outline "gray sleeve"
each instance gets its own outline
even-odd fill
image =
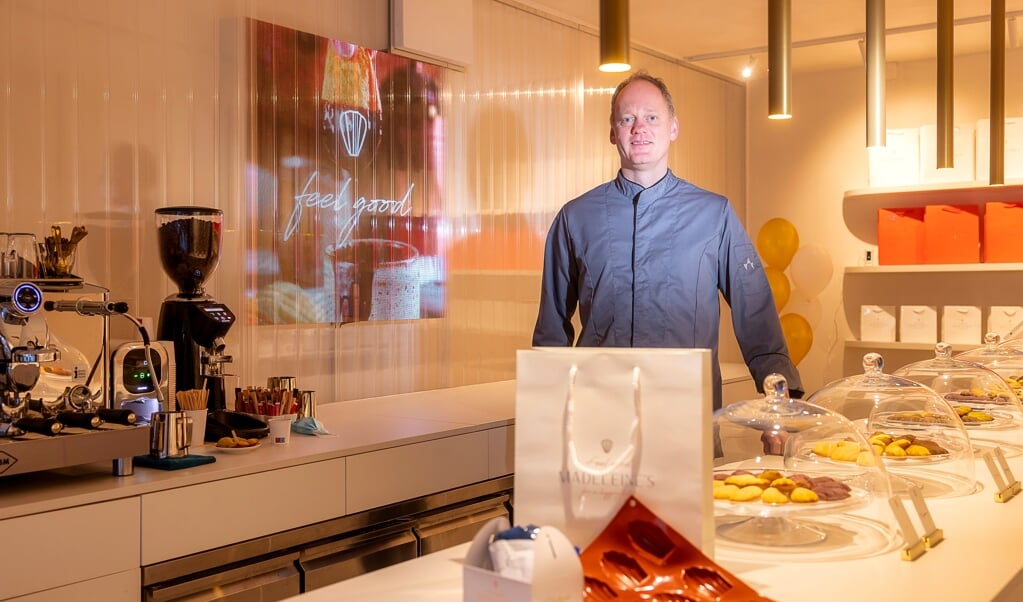
[[[570,346],[574,343],[575,335],[572,319],[577,307],[578,298],[577,273],[573,258],[571,239],[565,214],[563,210],[556,215],[549,231],[546,243],[538,314],[532,339],[532,346]]]
[[[722,264],[719,269],[722,277],[722,291],[731,308],[733,328],[745,361],[754,379],[757,390],[762,391],[764,379],[771,373],[780,373],[786,378],[789,390],[797,396],[803,392],[800,376],[789,354],[771,289],[758,254],[734,212],[729,209],[726,213],[721,252]]]

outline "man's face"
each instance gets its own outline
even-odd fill
[[[676,118],[670,114],[667,103],[658,88],[650,82],[640,80],[632,83],[622,90],[613,109],[614,118],[610,133],[610,140],[617,148],[620,155],[623,171],[658,171],[667,167],[667,156],[670,144],[678,136],[678,123]]]

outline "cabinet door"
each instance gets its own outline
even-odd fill
[[[342,537],[310,547],[300,552],[299,564],[304,576],[304,591],[312,590],[381,568],[416,558],[417,554],[417,541],[411,529],[411,523],[405,521],[365,532]]]
[[[419,554],[424,555],[470,541],[483,526],[493,518],[502,517],[510,519],[510,513],[507,506],[510,496],[502,495],[490,499],[443,510],[417,519],[414,531],[419,541]]]
[[[211,574],[203,574],[194,578],[162,584],[155,584],[145,588],[143,598],[147,602],[178,602],[216,599],[231,602],[270,602],[287,598],[301,593],[301,579],[296,564],[298,553],[288,553],[274,558],[219,570]]]
[[[123,499],[8,519],[0,520],[0,528],[8,547],[0,575],[0,598],[12,597],[69,585],[127,571],[138,571],[140,539],[140,503],[138,497]]]

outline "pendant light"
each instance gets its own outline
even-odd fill
[[[953,152],[954,120],[953,101],[953,52],[954,4],[953,0],[937,0],[937,118],[936,122],[937,142],[937,169],[954,167]]]
[[[1005,89],[1005,37],[1006,25],[1005,0],[991,0],[990,62],[990,120],[989,185],[1004,185],[1004,163]]]
[[[768,0],[768,99],[770,119],[791,119],[791,0]]]
[[[631,67],[629,60],[629,0],[600,0],[600,63],[599,70],[605,72],[621,72],[628,71]]]
[[[886,117],[885,113],[886,95],[886,78],[885,67],[886,56],[885,21],[886,17],[884,0],[866,0],[866,37],[865,60],[866,66],[867,148],[886,146]]]

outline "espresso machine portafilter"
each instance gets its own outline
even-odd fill
[[[162,303],[158,326],[158,339],[173,341],[176,367],[176,390],[181,392],[205,387],[209,389],[208,406],[210,410],[226,409],[226,397],[222,368],[232,358],[224,353],[224,338],[236,319],[228,307],[205,293],[204,285],[220,263],[222,210],[195,206],[157,208],[158,248],[163,269],[178,287],[178,292],[167,297]]]

